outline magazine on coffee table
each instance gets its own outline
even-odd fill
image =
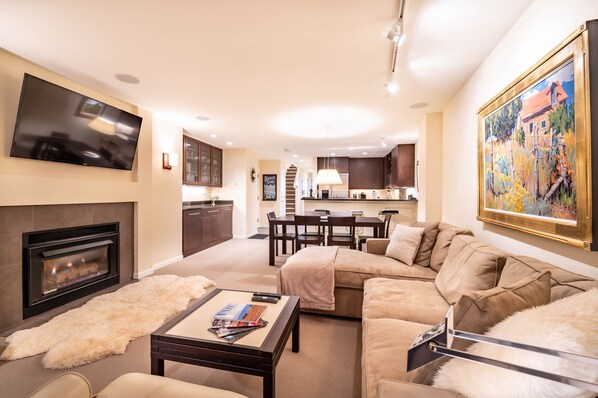
[[[208,328],[208,331],[232,344],[234,342],[245,336],[255,330],[266,326],[268,322],[260,318],[267,307],[265,305],[253,304],[247,304],[229,303],[214,315],[212,326]]]

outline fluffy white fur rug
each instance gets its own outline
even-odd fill
[[[82,306],[59,315],[41,326],[15,332],[6,339],[9,344],[0,357],[3,360],[12,360],[47,352],[42,361],[44,367],[51,369],[66,369],[92,362],[110,355],[124,353],[129,342],[134,339],[149,334],[158,328],[169,317],[185,309],[189,301],[201,297],[205,292],[205,288],[216,285],[212,281],[201,276],[181,277],[173,275],[159,275],[144,278],[138,282],[126,286],[114,292],[93,298]]]
[[[508,340],[575,353],[598,357],[598,288],[558,300],[546,305],[525,310],[517,313],[491,328],[487,335]],[[455,391],[469,398],[518,398],[541,397],[561,398],[566,397],[594,397],[595,393],[533,376],[457,359],[451,359],[439,371],[434,380],[434,386]],[[598,383],[598,367],[540,354],[493,345],[476,343],[467,350],[475,354],[550,372]]]

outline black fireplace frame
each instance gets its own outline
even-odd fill
[[[23,233],[22,245],[23,283],[23,320],[119,283],[120,260],[119,235],[119,222],[48,230]],[[42,280],[41,272],[34,272],[35,267],[42,268],[41,252],[45,253],[47,258],[64,254],[64,249],[68,249],[69,254],[85,251],[102,245],[108,247],[109,267],[109,272],[96,278],[78,283],[40,297],[31,298],[31,291],[41,291]]]

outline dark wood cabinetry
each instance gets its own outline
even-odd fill
[[[232,205],[221,205],[212,207],[210,206],[204,208],[183,210],[183,255],[187,256],[228,240],[232,238],[233,234],[232,223]]]
[[[349,189],[384,189],[384,158],[349,158]]]
[[[340,173],[349,173],[349,161],[350,161],[349,157],[328,157],[330,158],[322,157],[317,157],[317,170],[324,169],[336,169]]]
[[[400,188],[415,187],[415,144],[402,144],[394,147],[390,153],[384,158],[384,184],[386,188]]]
[[[222,149],[213,146],[194,139],[185,135],[183,138],[183,152],[184,156],[183,165],[183,184],[207,186],[222,187]]]

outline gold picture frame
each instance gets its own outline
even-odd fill
[[[478,114],[478,220],[556,240],[589,250],[594,249],[597,242],[593,242],[592,211],[591,139],[588,46],[588,32],[585,24],[561,44],[497,95],[481,107]]]

